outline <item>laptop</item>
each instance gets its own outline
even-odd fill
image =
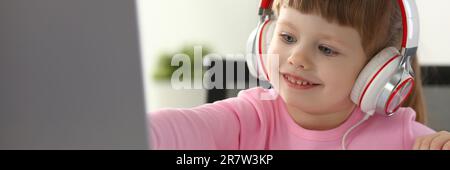
[[[0,36],[0,149],[102,149],[149,149],[148,143],[143,84],[135,2],[120,0],[41,0],[37,1],[21,0],[1,0],[0,5],[2,12],[0,19],[1,26]]]

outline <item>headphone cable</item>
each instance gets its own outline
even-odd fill
[[[342,144],[342,150],[346,150],[346,138],[350,133],[351,131],[360,125],[364,122],[369,118],[371,114],[368,114],[366,113],[363,119],[361,119],[358,123],[354,125],[346,131],[346,132],[343,136],[341,146]]]

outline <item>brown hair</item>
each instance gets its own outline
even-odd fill
[[[344,26],[349,26],[357,30],[362,39],[362,43],[365,53],[369,60],[380,51],[386,47],[393,46],[399,49],[401,45],[402,33],[402,23],[401,12],[398,5],[397,0],[275,0],[273,7],[275,15],[278,15],[281,7],[288,7],[296,9],[301,13],[310,14],[316,14],[331,22]],[[415,74],[415,86],[411,95],[403,105],[405,107],[412,107],[416,112],[416,121],[423,123],[426,122],[427,111],[423,93],[420,69],[416,56],[413,61],[413,67]]]

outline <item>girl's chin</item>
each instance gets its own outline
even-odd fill
[[[293,106],[305,108],[305,109],[309,108],[317,108],[321,106],[322,105],[320,101],[317,101],[317,99],[304,96],[305,97],[299,97],[299,94],[291,93],[293,92],[284,91],[280,93],[279,93],[285,103]],[[309,110],[311,109],[307,109]]]
[[[291,93],[282,92],[284,93],[280,93],[280,95],[284,100],[286,103],[296,105],[294,104],[298,105],[298,103],[301,103],[302,107],[304,105],[319,105],[317,104],[321,102],[319,102],[314,99],[305,97],[297,97],[299,96]]]

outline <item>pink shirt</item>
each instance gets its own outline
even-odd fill
[[[150,113],[150,140],[152,149],[181,149],[190,150],[205,149],[234,150],[238,149],[245,150],[297,150],[301,149],[312,150],[336,150],[341,149],[341,140],[344,133],[352,126],[362,119],[364,115],[359,108],[355,109],[349,118],[337,128],[323,131],[307,130],[296,124],[287,111],[284,102],[280,96],[273,100],[260,100],[259,96],[266,89],[258,88],[241,91],[237,97],[224,100],[190,109],[167,109]],[[375,114],[362,124],[353,130],[347,138],[347,149],[355,149],[359,150],[366,149],[396,149],[412,149],[416,137],[433,133],[433,130],[415,121],[415,112],[410,108],[400,108],[393,117],[387,117]]]

